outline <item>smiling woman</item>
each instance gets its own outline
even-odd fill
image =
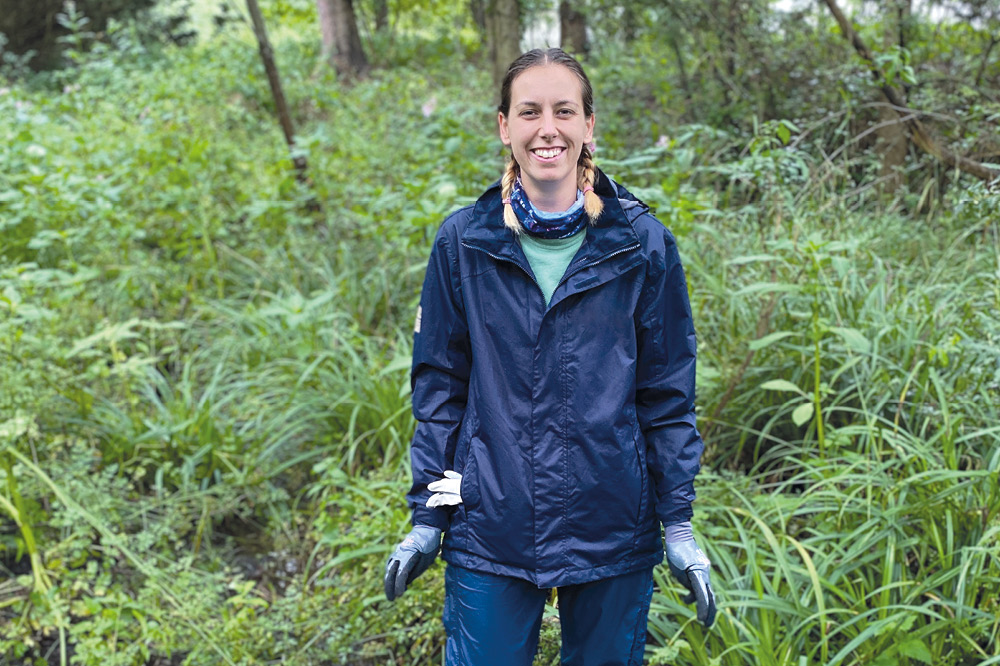
[[[583,101],[582,83],[569,68],[561,65],[551,64],[529,68],[509,86],[498,114],[499,131],[502,142],[511,149],[514,163],[520,167],[521,180],[529,199],[542,211],[565,211],[576,199],[578,157],[592,139],[595,120],[592,107]]]
[[[589,146],[592,140],[595,121],[592,86],[583,69],[575,59],[558,49],[528,51],[512,63],[502,84],[498,121],[501,142],[512,149],[503,179],[504,224],[517,235],[521,227],[511,201],[516,184],[525,187],[524,193],[540,211],[566,211],[574,201],[578,188],[582,195],[586,212],[591,221],[596,220],[603,208],[602,200],[593,192],[595,169]]]
[[[413,337],[412,398],[418,425],[411,447],[413,483],[408,496],[414,528],[387,561],[384,591],[392,601],[441,554],[447,563],[444,617],[447,665],[530,666],[537,647],[543,610],[552,588],[558,588],[563,665],[641,665],[655,566],[663,560],[664,530],[669,568],[697,601],[699,621],[710,627],[716,615],[707,559],[691,536],[693,485],[703,447],[694,418],[695,339],[685,280],[674,238],[640,201],[597,169],[588,148],[595,126],[592,86],[578,62],[559,49],[526,52],[511,64],[503,81],[497,119],[500,139],[512,151],[503,176],[472,205],[448,216],[435,238],[420,300],[421,325]]]

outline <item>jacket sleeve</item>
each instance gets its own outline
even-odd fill
[[[466,406],[471,362],[468,328],[462,299],[456,251],[442,226],[435,239],[425,276],[415,328],[413,357],[411,373],[412,407],[418,425],[411,446],[411,466],[413,483],[407,496],[407,502],[412,511],[412,525],[428,525],[447,531],[451,507],[428,508],[425,503],[431,494],[426,485],[442,478],[445,469],[453,469],[456,442]]]
[[[700,459],[704,446],[696,427],[695,396],[696,340],[684,272],[673,236],[664,228],[663,235],[652,240],[648,272],[637,307],[637,346],[636,408],[640,427],[646,439],[648,465],[656,493],[656,513],[662,524],[669,525],[689,520],[692,515],[691,503],[695,498],[693,481],[700,468]]]

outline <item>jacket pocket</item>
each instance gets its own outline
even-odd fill
[[[467,512],[475,510],[480,505],[481,499],[478,481],[478,450],[481,446],[477,446],[478,441],[474,436],[470,441],[468,453],[463,468],[460,472],[462,476],[461,489],[462,505]]]
[[[648,518],[649,474],[646,460],[645,439],[639,427],[634,411],[630,415],[632,422],[634,452],[639,476],[639,492],[636,504],[635,520],[636,536],[644,529],[644,524]]]

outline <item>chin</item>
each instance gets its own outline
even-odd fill
[[[574,173],[556,173],[552,171],[544,170],[534,173],[530,172],[526,172],[522,168],[522,178],[526,177],[538,183],[543,183],[547,184],[564,182],[568,179],[573,180]]]

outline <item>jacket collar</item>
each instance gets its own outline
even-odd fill
[[[635,218],[636,214],[649,209],[598,169],[594,192],[604,201],[604,209],[596,224],[589,225],[586,240],[573,264],[593,261],[638,244],[639,240],[630,220]],[[476,202],[471,220],[462,236],[462,243],[500,258],[504,258],[525,266],[527,262],[519,243],[515,241],[513,233],[504,226],[499,180],[492,184]],[[627,216],[626,209],[633,214]]]

